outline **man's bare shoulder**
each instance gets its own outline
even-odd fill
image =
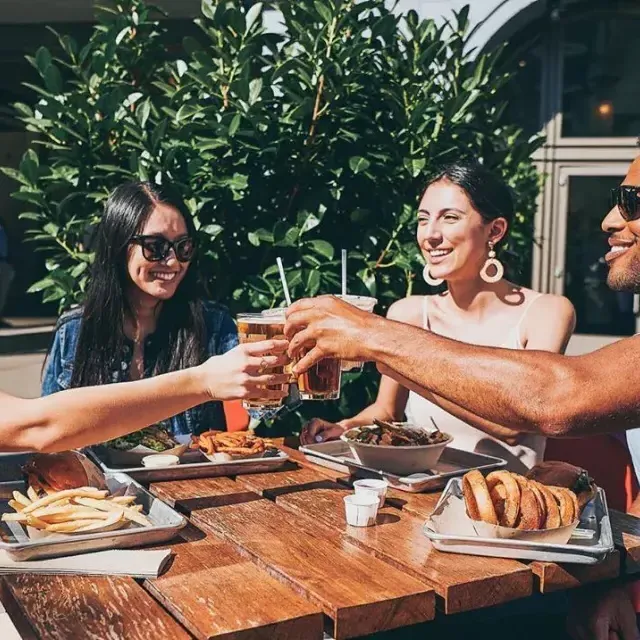
[[[392,304],[389,308],[387,314],[387,318],[401,322],[422,327],[422,320],[424,296],[412,295],[401,299]]]

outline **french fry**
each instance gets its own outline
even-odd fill
[[[114,511],[106,514],[106,519],[100,522],[95,523],[92,525],[83,526],[76,531],[81,532],[98,532],[120,528],[125,526],[129,523],[124,517],[122,510],[118,511]]]
[[[29,499],[33,502],[38,500],[38,495],[33,487],[34,486],[29,486],[27,490],[27,495]]]
[[[108,498],[107,499],[111,502],[124,505],[129,505],[135,501],[136,497],[134,496],[117,496]]]
[[[21,512],[11,513],[6,513],[2,514],[2,521],[7,522],[18,522],[22,523],[27,522],[27,515],[22,510]]]
[[[41,507],[47,506],[61,499],[66,498],[72,499],[85,497],[95,499],[98,501],[105,498],[108,494],[108,491],[104,490],[100,490],[90,487],[82,487],[84,488],[66,490],[45,496],[25,507],[25,513],[30,513]]]
[[[51,513],[35,516],[50,524],[70,521],[75,520],[104,520],[108,518],[108,513],[86,508],[84,509],[81,508],[74,512]]]
[[[31,501],[28,497],[17,491],[13,491],[13,496],[15,501],[21,504],[25,507],[27,507],[31,505]]]
[[[15,510],[15,511],[20,512],[24,509],[24,505],[14,500],[8,500],[8,505]]]
[[[87,506],[90,506],[103,511],[122,510],[126,518],[143,526],[151,526],[152,523],[143,515],[128,507],[124,507],[121,505],[114,504],[107,500],[98,500],[91,498],[80,497],[74,498],[74,502]]]
[[[46,531],[52,532],[65,533],[72,533],[86,526],[93,525],[96,521],[91,519],[87,520],[76,520],[52,524],[46,524]]]
[[[31,515],[27,514],[27,525],[37,529],[46,530],[47,526],[47,523]]]

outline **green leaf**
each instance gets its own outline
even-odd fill
[[[233,118],[229,126],[228,133],[229,137],[233,137],[237,131],[240,125],[241,119],[241,114],[237,113]]]
[[[315,0],[314,5],[317,12],[322,18],[326,23],[330,23],[332,19],[332,13],[330,8],[323,2],[319,0]]]
[[[349,165],[352,171],[356,174],[360,173],[367,170],[370,166],[370,162],[366,158],[359,156],[354,156],[349,159]]]
[[[131,27],[127,26],[121,30],[117,35],[115,39],[115,43],[116,45],[120,45],[123,39],[131,32]]]
[[[52,63],[52,58],[51,54],[47,48],[42,46],[38,49],[36,53],[35,58],[36,65],[40,74],[44,77],[47,69]]]
[[[62,77],[58,68],[54,64],[50,64],[46,69],[44,75],[44,79],[46,88],[51,92],[56,95],[61,93],[63,89],[63,84]]]
[[[254,232],[249,232],[247,235],[248,241],[254,246],[258,247],[260,244],[260,239],[258,235]]]
[[[245,35],[249,33],[257,20],[261,17],[263,5],[259,2],[254,3],[247,12],[245,19],[246,26],[245,29]]]
[[[334,247],[328,242],[324,240],[313,240],[308,243],[312,248],[315,252],[323,256],[329,260],[332,260],[334,256]]]
[[[215,239],[223,231],[223,227],[217,224],[210,224],[201,228],[201,231],[205,233],[209,236],[211,240]]]
[[[262,91],[263,83],[261,78],[256,78],[251,81],[249,85],[249,104],[252,105],[259,99]]]
[[[27,293],[37,293],[55,285],[52,279],[48,277],[46,277],[36,282],[27,289]]]
[[[150,100],[149,98],[140,103],[136,110],[136,114],[141,127],[143,128],[145,127],[150,114],[151,108]]]
[[[405,168],[409,171],[410,175],[415,178],[421,173],[424,168],[426,164],[426,160],[423,158],[415,159],[417,158],[405,158],[404,163]]]
[[[212,21],[214,19],[215,11],[215,7],[212,0],[202,0],[201,5],[201,11],[204,16]]]
[[[59,226],[52,222],[48,222],[50,223],[45,224],[43,228],[44,231],[48,234],[53,237],[57,237],[57,236],[59,232]]]
[[[311,297],[315,296],[318,292],[320,287],[321,281],[321,276],[319,271],[314,269],[306,272],[306,279],[303,279],[303,283],[304,287],[303,291],[305,296]]]

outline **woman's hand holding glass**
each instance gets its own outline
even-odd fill
[[[202,376],[205,387],[212,400],[224,400],[262,398],[281,400],[287,396],[290,373],[272,373],[273,368],[286,366],[291,362],[287,354],[288,340],[266,340],[257,342],[241,344],[222,355],[212,357],[198,368]]]

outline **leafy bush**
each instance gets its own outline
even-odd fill
[[[19,171],[3,170],[21,183],[15,197],[27,202],[35,240],[50,253],[47,277],[31,287],[64,308],[81,301],[92,256],[83,240],[100,215],[100,204],[115,185],[128,178],[170,182],[180,188],[199,227],[202,265],[213,294],[236,311],[278,305],[283,299],[274,259],[282,255],[293,298],[339,291],[339,249],[349,250],[349,291],[376,295],[382,309],[401,296],[426,290],[418,275],[422,266],[414,240],[416,203],[428,176],[444,163],[473,155],[501,171],[516,193],[518,215],[507,249],[525,273],[530,256],[537,177],[529,158],[540,140],[527,140],[517,127],[504,121],[502,90],[511,76],[499,70],[499,51],[474,57],[468,51],[468,7],[441,27],[412,13],[397,17],[379,0],[300,0],[269,3],[281,12],[282,32],[268,34],[262,26],[266,2],[243,9],[236,2],[203,0],[197,35],[184,38],[183,49],[167,53],[167,31],[154,9],[140,0],[122,0],[115,10],[103,11],[90,41],[81,48],[67,36],[59,36],[62,53],[58,58],[42,47],[31,60],[43,79],[34,87],[34,105],[15,105],[27,128],[40,134],[38,145],[25,154]],[[321,411],[329,417],[357,409],[369,400],[376,386],[370,375],[348,375],[341,404],[327,404]],[[318,412],[318,405],[303,410]]]

